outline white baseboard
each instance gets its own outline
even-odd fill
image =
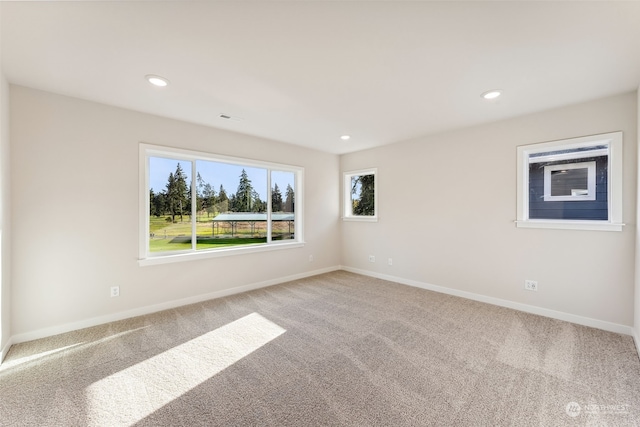
[[[633,327],[586,317],[548,309],[483,295],[474,293],[412,280],[350,267],[342,266],[341,269],[346,271],[420,288],[451,295],[482,302],[504,307],[542,316],[617,333],[634,336],[640,355],[640,350],[638,338]]]
[[[0,354],[0,365],[1,365],[5,358],[10,348],[13,343],[13,337],[10,337],[4,347],[1,349]]]
[[[346,266],[335,266],[322,269],[221,290],[209,293],[139,308],[112,314],[37,330],[12,336],[1,350],[0,359],[0,364],[10,349],[11,345],[112,322],[165,310],[261,288],[338,270],[342,270],[442,293],[482,302],[578,324],[617,333],[631,335],[634,339],[637,351],[640,356],[640,338],[636,330],[632,327],[543,308],[445,287],[389,275],[354,268]]]
[[[72,331],[139,316],[187,305],[240,293],[299,279],[329,272],[339,270],[339,266],[325,268],[298,274],[240,286],[185,298],[111,314],[42,329],[15,335],[10,338],[9,343],[16,344]],[[7,346],[6,351],[10,348]]]

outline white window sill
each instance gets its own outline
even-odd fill
[[[262,244],[222,249],[215,249],[184,252],[173,254],[160,254],[144,258],[138,259],[138,266],[144,266],[164,264],[213,258],[253,253],[266,252],[275,250],[290,249],[304,246],[304,242],[283,242],[281,243]]]
[[[344,221],[351,221],[370,222],[377,222],[379,218],[372,216],[350,216],[348,217],[342,217],[343,222]]]
[[[514,222],[518,228],[535,228],[558,229],[583,230],[608,231],[622,231],[622,229],[625,224],[621,223],[613,223],[602,221],[553,220],[518,220]]]

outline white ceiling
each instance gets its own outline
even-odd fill
[[[306,146],[333,153],[345,153],[425,135],[539,111],[637,89],[640,83],[640,2],[461,2],[345,1],[95,2],[1,2],[2,67],[11,83],[192,122]],[[166,89],[151,88],[143,76],[156,73],[171,80]],[[501,88],[505,94],[493,103],[481,99],[480,93],[493,88]],[[218,118],[221,113],[239,117],[241,122]],[[340,140],[342,133],[353,136],[348,142]]]

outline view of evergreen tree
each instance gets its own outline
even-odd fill
[[[353,202],[353,215],[372,216],[375,214],[375,191],[374,187],[375,183],[375,176],[371,174],[367,175],[356,176],[352,178],[352,188],[351,190],[352,196],[356,196],[356,198],[352,198]]]
[[[259,196],[258,192],[254,190],[252,194],[252,212],[257,212],[259,213],[266,212],[267,208],[267,204],[266,201],[262,201]]]
[[[215,192],[212,185],[208,183],[205,183],[202,190],[202,209],[206,211],[209,216],[216,213],[215,210],[216,199]]]
[[[229,199],[223,185],[220,185],[218,196],[216,200],[217,211],[220,212],[225,212],[229,211]]]
[[[258,196],[256,201],[255,193],[256,194],[245,170],[243,168],[240,178],[238,187],[230,205],[230,210],[234,212],[259,212],[253,208],[257,204],[256,208],[260,207],[260,200]]]
[[[216,213],[216,202],[215,191],[213,187],[210,183],[204,181],[199,172],[198,172],[196,177],[197,191],[197,198],[196,211],[199,212],[206,211],[208,217]]]
[[[277,182],[272,190],[272,212],[282,212],[283,204],[282,195],[278,186]]]
[[[151,188],[150,193],[150,214],[159,217],[165,214],[167,210],[166,205],[166,192],[157,193],[157,195]]]
[[[150,215],[153,216],[159,216],[156,204],[156,196],[152,188],[149,193],[150,200]]]
[[[192,205],[192,191],[191,184],[188,184],[188,187],[186,192],[187,198],[186,202],[184,206],[184,213],[190,217],[191,217],[192,213],[191,207]],[[181,223],[182,221],[182,216],[181,218]]]
[[[203,198],[203,191],[205,183],[201,176],[199,172],[198,171],[196,178],[196,212],[199,212],[203,210],[204,201]]]
[[[293,188],[288,184],[285,193],[284,212],[292,213],[296,211],[294,209],[295,207],[295,196]]]
[[[260,193],[253,188],[252,182],[245,170],[242,169],[236,193],[229,196],[222,184],[217,193],[211,183],[205,181],[198,171],[196,175],[196,211],[200,214],[207,211],[207,217],[215,216],[220,212],[252,212],[261,213],[267,211],[267,201],[260,199]],[[191,216],[191,206],[192,200],[191,183],[179,162],[177,163],[175,172],[169,173],[164,191],[157,193],[151,188],[149,194],[149,211],[151,216],[159,217],[165,215],[171,216],[167,221],[174,222],[178,221],[183,222],[185,215]],[[272,191],[272,211],[279,212],[286,210],[293,213],[294,197],[294,191],[288,184],[284,199],[280,189],[276,183]]]
[[[190,205],[189,201],[190,197],[185,174],[180,164],[178,162],[175,173],[170,173],[166,187],[166,195],[167,203],[166,207],[172,219],[172,222],[175,222],[175,217],[179,215],[182,223],[184,214],[190,214]]]

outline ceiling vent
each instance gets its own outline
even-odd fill
[[[233,121],[241,121],[242,119],[238,117],[227,115],[229,114],[220,114],[219,117],[220,118]]]

